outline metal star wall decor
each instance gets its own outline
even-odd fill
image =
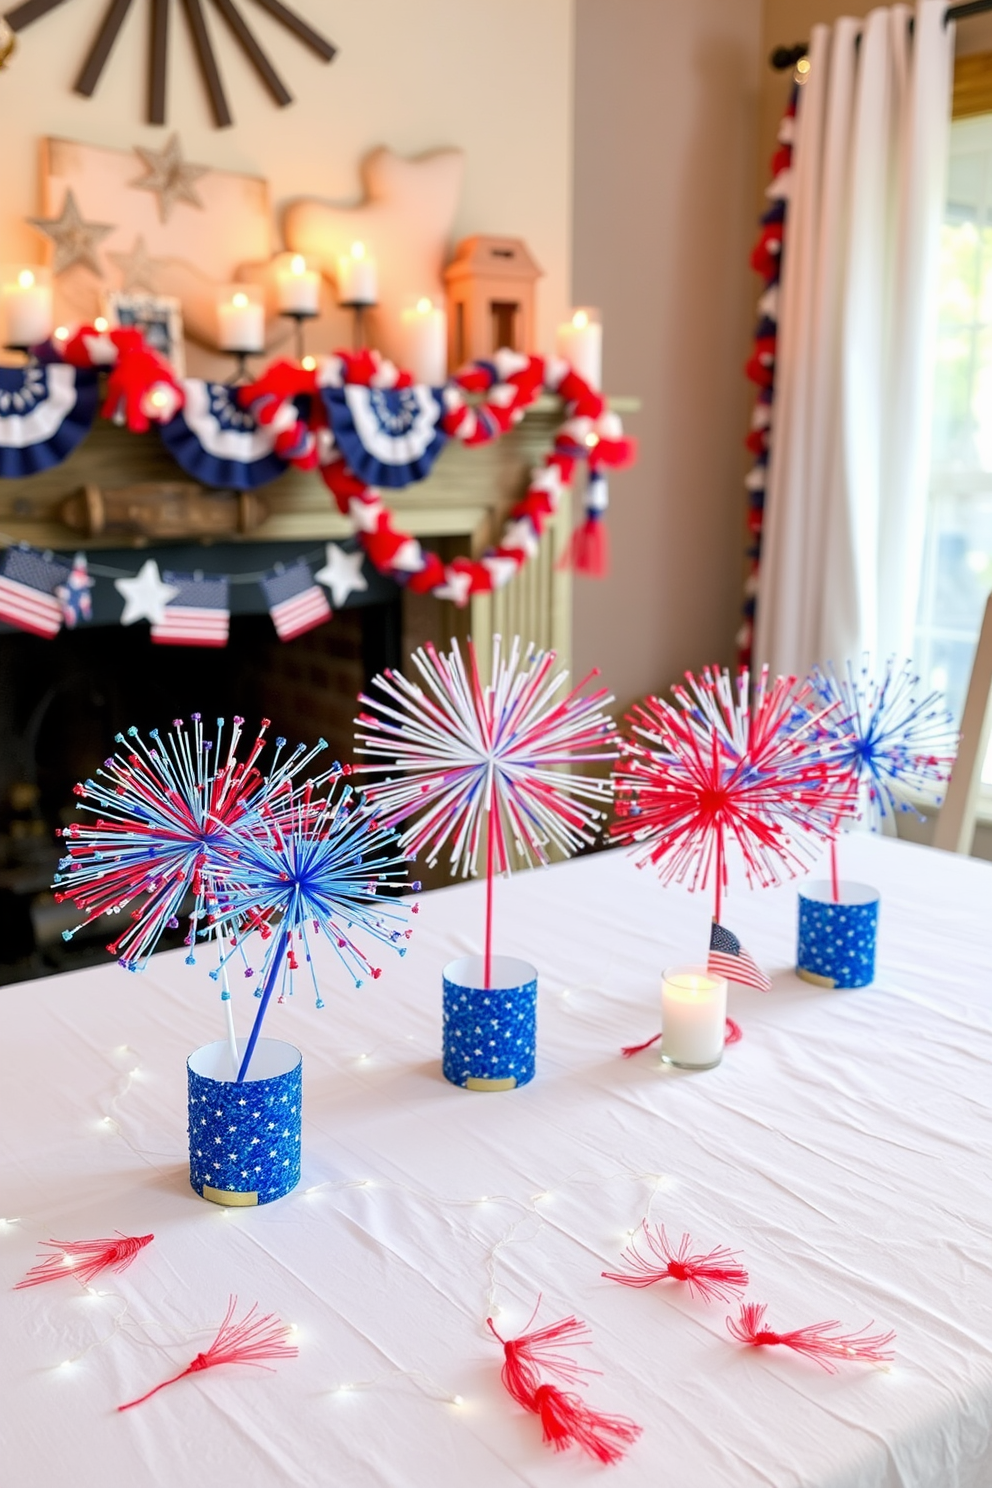
[[[145,165],[145,174],[129,183],[133,188],[150,191],[157,195],[160,221],[168,221],[173,206],[180,200],[203,211],[203,203],[195,189],[195,181],[207,173],[209,168],[184,161],[178,135],[173,133],[163,150],[158,151],[142,146],[133,147]]]
[[[233,121],[206,21],[203,0],[180,0],[216,126],[230,126]],[[166,123],[166,77],[171,0],[150,0],[149,84],[147,118],[150,124]],[[211,0],[214,7],[223,19],[262,83],[278,106],[285,107],[294,98],[273,66],[234,0]],[[84,97],[93,96],[133,0],[109,0],[102,22],[73,88]],[[281,0],[253,0],[325,63],[333,61],[338,49]],[[11,30],[17,33],[50,12],[66,0],[23,0],[3,17]]]
[[[28,223],[46,235],[55,245],[52,273],[58,275],[77,263],[84,265],[99,278],[105,277],[96,249],[99,243],[114,230],[115,224],[86,223],[81,215],[72,190],[67,189],[61,212],[57,218],[27,218]]]

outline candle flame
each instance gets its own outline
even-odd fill
[[[433,301],[428,297],[422,297],[417,301],[416,308],[418,313],[426,315],[430,313],[433,309]]]
[[[573,327],[577,329],[585,329],[589,324],[589,318],[588,313],[584,310],[578,310],[573,314],[572,321]]]
[[[306,271],[306,262],[303,256],[297,254],[292,257],[291,264],[291,273],[295,276],[302,276]]]
[[[249,298],[244,292],[236,292],[232,298],[232,306],[238,309],[243,309],[248,307],[249,303]]]
[[[35,277],[33,272],[29,269],[22,269],[18,275],[18,283],[21,288],[26,289],[31,288],[35,283]]]
[[[350,252],[353,259],[360,260],[366,256],[366,249],[363,241],[356,241],[352,243]]]

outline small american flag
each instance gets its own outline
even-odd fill
[[[707,970],[712,974],[766,992],[771,989],[771,981],[759,967],[734,934],[714,920],[712,924],[710,946],[707,962]]]
[[[228,641],[230,616],[228,578],[223,575],[200,576],[179,574],[165,571],[163,581],[179,591],[165,607],[161,621],[151,625],[151,640],[155,644],[214,647],[225,647]]]
[[[260,582],[271,616],[280,640],[289,641],[301,634],[322,624],[331,618],[332,612],[322,589],[315,583],[309,566],[301,559],[291,567],[275,571]]]
[[[53,561],[41,553],[26,546],[19,546],[7,550],[0,576],[0,619],[29,633],[49,639],[58,634],[63,622],[62,606],[54,591],[65,582],[69,574],[68,566]]]

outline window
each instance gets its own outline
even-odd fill
[[[914,657],[923,682],[945,692],[954,715],[960,719],[986,598],[992,587],[992,113],[952,123],[947,204],[941,243],[941,278],[936,391],[928,521]],[[992,792],[992,747],[983,766],[983,786]]]

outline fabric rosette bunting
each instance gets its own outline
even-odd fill
[[[46,366],[34,363],[24,367],[0,367],[0,478],[16,478],[31,475],[61,463],[89,433],[96,414],[98,398],[97,378],[95,372],[57,363]]]
[[[445,411],[444,389],[398,383],[395,387],[377,387],[358,383],[321,387],[322,402],[335,443],[353,474],[368,485],[399,489],[426,478],[449,437],[442,423]]]
[[[187,474],[209,487],[251,490],[275,480],[289,468],[288,460],[278,452],[282,432],[274,426],[260,426],[249,411],[240,405],[235,390],[223,384],[206,382],[200,379],[185,379],[183,383],[184,404],[174,417],[161,427],[161,438],[171,455]]]

